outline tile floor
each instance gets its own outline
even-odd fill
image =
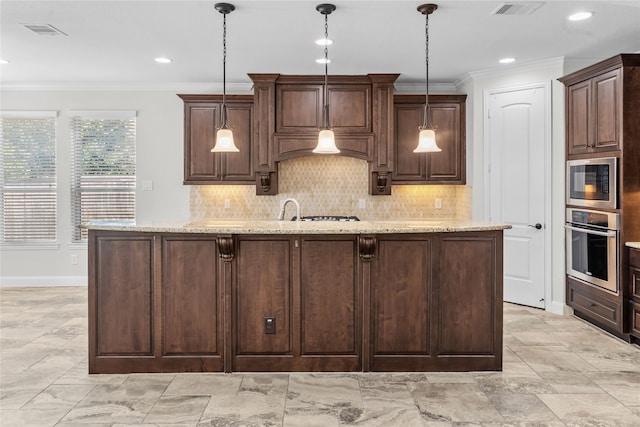
[[[593,426],[640,426],[640,348],[620,341],[573,317],[565,317],[511,304],[505,304],[504,370],[500,372],[381,374],[169,374],[87,375],[87,317],[86,288],[61,287],[57,288],[0,288],[0,423],[3,427],[26,426],[317,426]]]

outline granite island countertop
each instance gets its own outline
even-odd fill
[[[338,221],[279,221],[275,220],[227,219],[202,219],[189,222],[154,222],[142,223],[105,222],[99,221],[86,223],[82,227],[92,230],[124,231],[139,232],[188,233],[231,234],[376,234],[409,233],[429,233],[502,230],[512,228],[507,224],[492,223],[463,220],[392,220]]]
[[[631,248],[640,249],[640,242],[626,242],[625,244],[626,246]]]

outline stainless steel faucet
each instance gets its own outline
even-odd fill
[[[280,211],[278,216],[278,220],[284,220],[285,209],[288,202],[292,202],[295,204],[296,208],[296,220],[300,222],[301,218],[300,206],[298,202],[298,201],[292,198],[287,198],[282,202]]]

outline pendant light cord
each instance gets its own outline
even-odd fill
[[[425,41],[426,75],[426,86],[425,103],[423,121],[423,127],[421,128],[427,129],[432,128],[428,122],[428,115],[429,93],[429,16],[428,12],[425,16]]]
[[[328,14],[325,13],[325,43],[324,47],[325,65],[324,87],[323,96],[323,104],[324,102],[323,110],[323,114],[324,118],[323,123],[323,129],[329,129],[329,121],[328,88],[328,45],[329,41],[328,34]]]
[[[227,129],[227,122],[226,99],[226,58],[227,54],[226,37],[227,26],[226,25],[226,13],[223,13],[223,95],[221,113],[221,129]]]

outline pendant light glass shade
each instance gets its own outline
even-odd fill
[[[340,153],[340,150],[336,147],[335,143],[335,139],[334,132],[329,129],[322,129],[319,133],[318,142],[316,147],[313,151],[313,153],[324,154],[333,154]]]
[[[435,133],[433,129],[422,129],[419,134],[419,138],[418,145],[413,151],[415,153],[440,152],[442,150],[436,145]]]
[[[425,48],[426,76],[425,83],[426,87],[424,112],[423,117],[423,124],[418,129],[420,130],[418,140],[418,146],[412,151],[415,153],[441,152],[441,150],[437,145],[436,140],[435,129],[431,124],[428,116],[429,110],[428,105],[429,107],[429,15],[437,9],[437,4],[423,4],[416,9],[425,16]]]
[[[325,31],[324,40],[328,41],[324,45],[324,58],[323,62],[325,66],[323,97],[323,126],[319,132],[317,147],[312,152],[319,154],[335,154],[340,153],[340,151],[335,144],[335,137],[334,132],[330,129],[329,122],[328,85],[328,63],[330,62],[328,56],[328,47],[329,43],[328,32],[328,15],[336,9],[336,6],[332,4],[319,4],[315,9],[325,16]]]
[[[221,124],[217,131],[215,144],[211,152],[239,152],[239,151],[234,142],[233,134],[227,123],[226,90],[226,15],[235,10],[235,6],[228,3],[216,3],[213,7],[223,15],[223,97],[221,109]]]
[[[210,152],[239,152],[239,150],[236,146],[234,142],[233,134],[231,130],[227,128],[222,128],[217,130],[216,137],[216,142],[214,147]]]

